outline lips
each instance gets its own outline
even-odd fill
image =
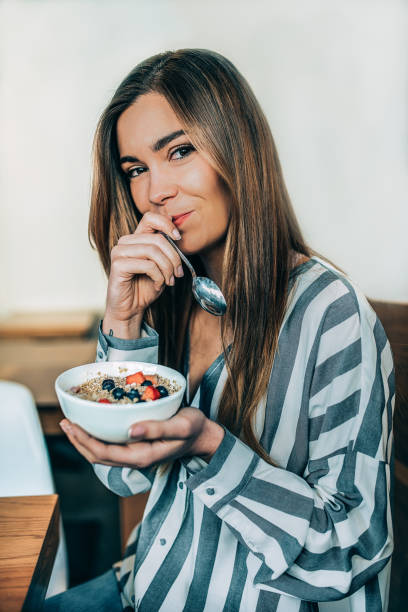
[[[173,222],[177,227],[181,225],[192,213],[194,211],[188,211],[190,212],[180,214],[178,215],[173,215],[172,218]]]

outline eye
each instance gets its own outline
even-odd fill
[[[182,159],[188,156],[191,152],[195,151],[195,148],[190,144],[186,145],[183,145],[179,146],[171,152],[170,158],[175,159]]]
[[[139,166],[130,168],[126,171],[126,175],[129,179],[134,178],[146,171],[146,168],[144,167]]]

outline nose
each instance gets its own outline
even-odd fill
[[[177,185],[172,178],[171,174],[163,170],[156,170],[150,169],[149,176],[150,181],[149,186],[149,200],[152,204],[159,205],[164,205],[168,203],[168,200],[176,195],[178,190]]]

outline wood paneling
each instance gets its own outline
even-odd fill
[[[390,342],[394,358],[396,385],[396,396],[394,418],[394,428],[395,450],[396,457],[403,463],[408,466],[408,304],[386,302],[370,300],[371,305],[376,312],[382,324]],[[396,472],[398,477],[398,468]]]

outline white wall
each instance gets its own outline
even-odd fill
[[[1,81],[0,112],[0,312],[25,309],[103,308],[106,282],[96,255],[86,240],[90,185],[90,154],[92,138],[98,117],[122,78],[139,61],[162,50],[184,47],[203,47],[217,50],[231,59],[251,83],[271,123],[292,200],[308,241],[318,250],[342,266],[369,296],[389,300],[408,300],[407,123],[408,8],[404,0],[244,0],[192,2],[188,0],[82,0],[78,1],[4,0],[0,5],[0,59]]]

